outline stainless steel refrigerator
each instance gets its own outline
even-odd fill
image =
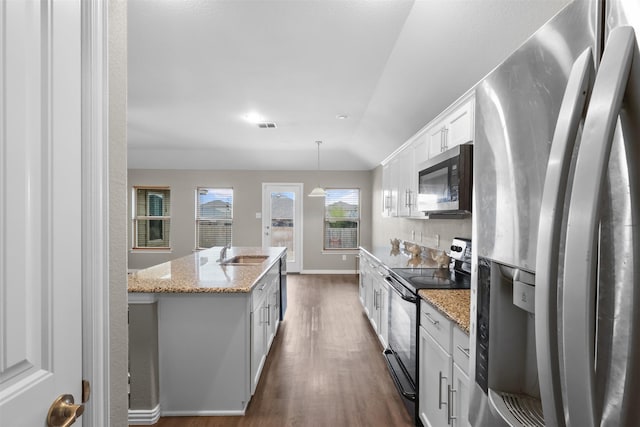
[[[640,0],[601,1],[575,0],[554,17],[476,87],[476,133],[474,145],[474,217],[472,295],[470,423],[477,426],[631,426],[640,424],[640,238],[638,224],[640,213],[640,53],[636,36],[640,34]]]

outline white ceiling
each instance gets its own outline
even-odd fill
[[[482,78],[570,0],[128,0],[128,151],[130,168],[286,170],[317,169],[317,140],[322,140],[320,159],[322,170],[370,170]],[[252,110],[278,125],[276,129],[260,129],[242,118]],[[344,121],[335,118],[342,113],[350,117]]]

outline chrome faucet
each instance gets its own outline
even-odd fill
[[[222,248],[220,251],[219,262],[223,262],[226,256],[226,254],[227,250],[231,248],[231,244],[229,243],[222,247]]]

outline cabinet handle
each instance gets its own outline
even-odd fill
[[[448,391],[448,409],[447,413],[448,419],[448,424],[453,424],[453,421],[457,419],[457,418],[454,414],[453,401],[454,403],[454,395],[457,391],[449,385],[447,385]]]
[[[442,405],[448,405],[448,402],[443,402],[442,399],[442,389],[441,384],[442,386],[442,380],[445,379],[446,381],[447,377],[443,376],[441,371],[439,371],[439,375],[438,392],[438,408],[442,410]]]
[[[269,303],[266,308],[267,312],[267,323],[270,327],[271,323],[271,318],[270,320],[271,314],[270,316],[271,310],[271,306]]]
[[[437,326],[439,325],[439,321],[432,318],[430,314],[431,313],[425,313],[425,317],[435,326]]]
[[[443,130],[444,132],[444,151],[446,151],[448,147],[448,133],[449,129],[445,127]]]
[[[459,345],[457,345],[457,349],[460,351],[468,358],[470,357],[469,348],[466,348],[466,349]]]

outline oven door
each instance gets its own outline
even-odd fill
[[[418,298],[393,277],[387,276],[386,280],[389,284],[389,320],[388,341],[389,347],[384,353],[391,375],[398,389],[404,398],[412,401],[416,401],[417,338],[416,340],[418,304]]]

